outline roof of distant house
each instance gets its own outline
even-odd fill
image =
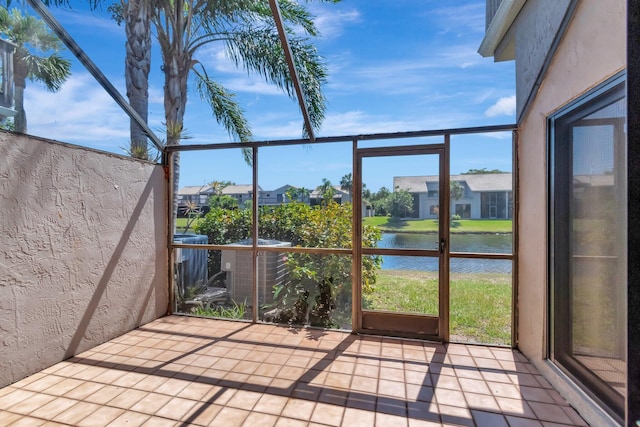
[[[210,189],[210,185],[205,185],[201,186],[186,186],[179,189],[178,194],[179,195],[197,195]]]
[[[245,185],[229,185],[223,188],[221,192],[221,193],[225,195],[234,194],[249,194],[253,192],[253,187],[250,183]],[[261,190],[263,189],[258,186],[258,191],[263,191]]]
[[[498,191],[512,191],[512,173],[497,173],[495,174],[479,174],[457,175],[451,175],[450,181],[465,182],[471,191],[477,192]],[[433,185],[427,185],[439,182],[439,176],[433,175],[431,176],[418,176],[394,177],[393,184],[394,189],[398,188],[412,192],[425,192],[432,189]]]

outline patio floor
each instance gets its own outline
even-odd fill
[[[147,426],[185,426],[189,425],[234,426],[442,426],[534,426],[587,425],[519,352],[508,349],[364,336],[331,331],[310,330],[176,316],[169,316],[153,322],[0,390],[0,425]]]

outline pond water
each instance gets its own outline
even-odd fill
[[[512,234],[451,234],[450,252],[501,253],[512,254]],[[378,247],[382,248],[423,249],[437,249],[438,243],[438,236],[434,234],[383,233],[382,238],[378,243]],[[450,272],[455,273],[511,273],[512,261],[504,260],[470,259],[450,258]],[[399,256],[383,256],[383,269],[438,271],[438,258],[426,257]]]

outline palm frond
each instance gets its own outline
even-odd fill
[[[32,80],[42,81],[48,90],[54,92],[58,91],[71,73],[71,62],[55,53],[47,57],[39,57],[31,56],[32,60],[29,76]]]
[[[227,50],[231,58],[237,66],[244,67],[247,72],[256,72],[268,81],[286,92],[291,98],[295,98],[295,93],[289,71],[276,29],[268,26],[257,28],[250,28],[236,32],[227,41]],[[318,128],[324,118],[325,108],[325,98],[322,91],[322,87],[326,81],[326,67],[314,46],[305,38],[289,35],[289,42],[312,124],[314,128]]]

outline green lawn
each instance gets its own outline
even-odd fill
[[[468,274],[450,274],[450,332],[452,341],[504,345],[510,345],[511,335],[511,305],[512,291],[510,274],[466,273]],[[381,270],[377,272],[378,279],[373,293],[364,297],[366,309],[437,315],[438,311],[438,293],[436,273],[416,271]]]
[[[382,216],[362,218],[365,225],[374,225],[379,227],[382,231],[391,232],[432,232],[436,233],[438,230],[438,221],[432,219],[414,220],[402,220]],[[478,233],[482,232],[493,233],[510,233],[512,230],[512,220],[458,220],[452,222],[451,229],[451,233]],[[176,225],[178,232],[182,232],[187,223],[187,218],[176,218]],[[197,218],[191,225],[189,232],[194,232],[193,228],[199,221]]]
[[[184,232],[184,228],[186,227],[188,219],[186,218],[176,218],[175,222],[176,224],[176,228],[178,233]],[[194,233],[193,227],[198,223],[199,219],[195,219],[191,224],[191,225],[188,231],[190,233]]]
[[[438,220],[426,219],[404,220],[388,217],[368,217],[363,219],[364,225],[374,225],[387,232],[438,232]],[[456,220],[452,222],[450,230],[453,233],[478,233],[482,232],[493,233],[508,233],[512,232],[512,220]]]

